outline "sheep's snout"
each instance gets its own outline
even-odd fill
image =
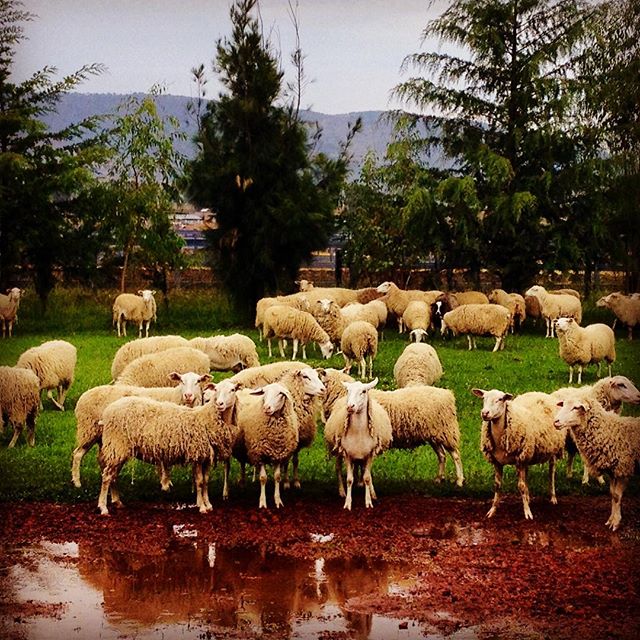
[[[193,407],[196,399],[193,393],[184,393],[183,396],[183,402],[186,406],[191,407]]]
[[[484,410],[484,408],[481,412],[481,416],[484,421],[490,421],[491,419],[491,414],[489,410]]]

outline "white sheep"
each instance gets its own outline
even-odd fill
[[[320,378],[325,386],[325,392],[322,398],[322,417],[323,423],[326,423],[336,401],[340,398],[346,395],[346,388],[342,382],[355,382],[354,378],[342,370],[331,368],[322,368],[318,370]]]
[[[0,320],[2,320],[2,338],[6,337],[7,331],[10,338],[11,337],[14,323],[17,323],[17,316],[21,295],[21,289],[14,287],[7,290],[7,294],[0,294]]]
[[[540,304],[541,315],[545,321],[546,325],[546,333],[545,337],[554,337],[554,323],[560,317],[573,317],[579,325],[582,320],[582,309],[580,299],[569,293],[556,294],[548,292],[545,288],[540,285],[534,285],[526,291],[525,296],[535,296],[538,300]]]
[[[341,341],[341,349],[345,362],[344,372],[350,373],[353,361],[359,364],[360,376],[363,380],[366,376],[367,368],[367,360],[368,364],[369,377],[372,377],[372,373],[373,359],[377,356],[378,340],[378,332],[368,321],[354,321],[346,327],[343,333]]]
[[[391,422],[393,437],[392,448],[397,449],[412,449],[427,444],[431,446],[438,459],[438,471],[435,482],[441,482],[445,477],[446,452],[448,452],[454,462],[457,486],[461,487],[464,482],[463,468],[460,456],[460,432],[454,395],[450,390],[424,385],[418,385],[391,391],[373,390],[370,395],[386,410]]]
[[[229,379],[241,385],[246,388],[257,388],[278,381],[286,372],[309,368],[308,364],[296,361],[279,361],[246,369],[235,374]]]
[[[286,296],[266,297],[259,299],[256,304],[255,326],[259,333],[260,341],[264,340],[263,331],[264,314],[269,307],[276,305],[286,305],[304,311],[310,311],[310,306],[309,301],[305,297],[298,294],[291,294]]]
[[[150,353],[160,352],[169,348],[189,346],[189,341],[185,338],[175,335],[170,335],[166,336],[159,336],[135,339],[124,344],[119,348],[114,357],[112,362],[111,371],[112,380],[116,380],[123,370],[125,366],[137,358]]]
[[[418,301],[414,300],[408,304],[403,314],[402,319],[403,325],[410,333],[410,338],[416,342],[421,342],[423,337],[426,339],[428,336],[428,331],[431,325],[431,306],[423,301]]]
[[[620,292],[615,292],[601,298],[595,303],[599,307],[605,307],[611,310],[614,314],[616,319],[612,328],[615,328],[615,323],[617,319],[628,328],[628,339],[632,340],[634,327],[640,324],[640,296],[637,294],[629,295],[625,295]]]
[[[510,313],[510,330],[513,334],[517,318],[518,320],[518,326],[520,326],[526,314],[524,298],[518,294],[507,293],[505,290],[499,288],[491,291],[487,296],[490,303],[494,304],[498,304],[506,308]]]
[[[573,379],[573,367],[577,365],[578,369],[578,376],[577,383],[581,385],[583,366],[598,363],[598,377],[600,374],[601,364],[604,359],[608,363],[608,375],[611,376],[611,364],[616,360],[615,343],[615,336],[613,330],[605,324],[598,323],[580,327],[573,318],[561,317],[556,320],[556,331],[559,342],[559,355],[569,366],[569,385]]]
[[[443,369],[439,358],[436,351],[431,345],[424,343],[412,343],[407,346],[395,362],[393,372],[395,381],[398,388],[408,387],[414,385],[432,385],[440,379],[443,374]]]
[[[226,371],[259,366],[260,364],[256,346],[252,339],[244,334],[236,333],[229,335],[221,335],[204,338],[200,336],[189,340],[189,346],[201,350],[209,357],[211,370],[220,371]]]
[[[468,290],[466,291],[453,292],[452,294],[457,302],[458,305],[469,304],[489,304],[489,299],[487,295],[482,292],[474,290]]]
[[[608,475],[610,480],[611,510],[610,516],[606,523],[613,531],[617,530],[621,521],[621,502],[624,491],[630,479],[640,468],[640,417],[622,417],[611,411],[607,411],[594,399],[584,395],[579,389],[558,402],[559,409],[555,417],[555,424],[558,429],[570,428],[581,455],[593,472]]]
[[[328,298],[323,298],[316,301],[310,310],[312,314],[322,328],[328,334],[330,339],[334,345],[339,345],[340,341],[345,325],[345,320],[341,312],[341,309],[335,301]]]
[[[126,336],[126,323],[129,321],[138,323],[139,329],[139,337],[142,337],[143,327],[145,331],[145,337],[149,336],[149,328],[151,321],[157,319],[157,308],[154,296],[155,291],[149,290],[139,290],[137,294],[123,293],[118,295],[115,300],[112,308],[113,314],[113,325],[117,326],[117,334],[119,338],[122,335]]]
[[[482,304],[463,304],[444,314],[441,327],[441,333],[445,334],[447,330],[451,330],[454,335],[462,334],[467,336],[470,351],[476,347],[475,336],[493,335],[496,340],[493,350],[494,352],[504,348],[504,340],[510,325],[510,312],[500,305]]]
[[[4,431],[5,422],[13,427],[13,436],[8,447],[13,448],[25,426],[27,443],[33,447],[35,443],[35,428],[40,406],[40,385],[38,377],[31,370],[16,367],[0,366],[0,432]]]
[[[378,311],[373,307],[356,302],[343,306],[340,311],[344,321],[345,327],[354,322],[360,321],[364,321],[368,322],[377,329],[378,328],[379,316]]]
[[[486,517],[493,517],[499,504],[503,477],[503,469],[505,465],[515,465],[518,477],[518,486],[522,499],[525,519],[534,519],[529,504],[529,492],[527,482],[527,471],[532,464],[549,463],[549,482],[550,500],[552,504],[557,504],[555,489],[555,474],[556,460],[562,457],[567,438],[567,430],[559,431],[553,427],[553,418],[555,410],[555,402],[548,394],[533,392],[521,394],[515,398],[511,394],[495,389],[488,391],[473,388],[472,393],[483,399],[480,447],[484,456],[494,467],[495,492],[491,507]]]
[[[303,359],[306,359],[306,344],[313,341],[317,342],[324,358],[332,357],[333,345],[328,335],[310,313],[282,305],[274,305],[265,311],[263,326],[263,335],[268,341],[268,355],[272,358],[271,341],[272,336],[278,338],[280,354],[284,359],[284,341],[288,338],[293,339],[293,351],[292,360],[296,359],[299,344],[302,344]]]
[[[394,282],[386,281],[379,285],[376,289],[377,292],[384,294],[382,299],[386,304],[388,309],[395,317],[398,324],[399,332],[402,333],[404,329],[402,316],[409,302],[413,300],[425,301],[429,306],[444,294],[440,291],[404,290],[399,288]]]
[[[166,386],[168,377],[172,372],[185,373],[190,371],[202,375],[209,373],[209,357],[200,350],[189,347],[174,347],[160,352],[147,354],[135,359],[127,365],[116,380],[116,384],[146,387],[161,387]]]
[[[36,374],[40,383],[40,390],[47,390],[47,395],[58,409],[64,411],[64,403],[66,395],[74,379],[77,356],[77,348],[70,343],[62,340],[52,340],[27,350],[19,357],[16,367],[30,369]],[[53,397],[52,389],[57,390],[57,399]]]
[[[384,301],[378,298],[365,302],[365,306],[375,310],[378,317],[377,327],[379,334],[381,340],[384,336],[384,329],[386,325],[388,314],[388,310],[386,305]]]
[[[378,382],[377,378],[367,384],[359,381],[343,383],[347,391],[347,395],[336,402],[325,426],[324,435],[329,453],[337,457],[338,487],[340,496],[345,498],[344,509],[352,510],[352,489],[354,478],[354,464],[360,464],[363,470],[362,477],[365,487],[365,508],[372,508],[376,496],[371,473],[371,467],[376,456],[390,447],[393,438],[390,419],[383,407],[370,396],[369,392]],[[341,471],[341,460],[345,461],[347,472],[347,489],[345,495]]]

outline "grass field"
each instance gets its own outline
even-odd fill
[[[111,327],[110,306],[115,292],[92,293],[80,290],[55,291],[45,315],[29,294],[23,300],[14,337],[0,341],[0,364],[13,365],[24,350],[50,339],[66,339],[79,349],[75,380],[67,397],[65,413],[57,410],[47,400],[37,422],[35,448],[27,447],[23,436],[12,451],[6,448],[11,436],[8,428],[0,437],[0,501],[28,500],[73,502],[98,500],[99,472],[94,449],[84,459],[82,467],[83,488],[77,490],[70,483],[70,465],[75,436],[74,405],[81,394],[89,388],[110,382],[111,360],[125,339],[118,339]],[[493,338],[480,338],[477,351],[468,352],[466,337],[443,341],[439,336],[429,339],[440,355],[445,374],[438,384],[454,391],[462,434],[461,454],[467,483],[460,489],[453,484],[453,464],[447,460],[447,482],[440,485],[433,482],[437,466],[435,455],[429,446],[412,452],[390,451],[376,460],[373,471],[378,493],[414,492],[437,495],[487,497],[493,492],[492,468],[479,452],[480,400],[470,394],[471,387],[498,388],[515,394],[532,390],[549,392],[568,383],[568,369],[558,356],[557,340],[545,339],[543,327],[527,325],[522,335],[508,336],[504,352],[492,353]],[[186,337],[241,331],[256,340],[262,364],[268,362],[266,344],[260,343],[253,327],[239,326],[226,302],[211,293],[174,293],[168,305],[159,301],[158,324],[152,326],[151,335],[180,334]],[[124,500],[192,502],[190,473],[185,469],[173,470],[174,487],[169,495],[161,494],[155,468],[140,462],[130,462],[119,477]],[[320,430],[312,448],[301,453],[301,475],[304,493],[336,493],[332,461],[328,460]],[[374,364],[374,374],[380,378],[379,388],[393,388],[393,364],[408,342],[405,335],[399,336],[394,329],[387,329]],[[626,341],[626,330],[617,330],[617,359],[613,371],[640,383],[640,336],[632,342]],[[593,485],[584,489],[580,484],[581,466],[572,480],[565,479],[565,463],[559,463],[557,494],[604,493],[608,490]],[[532,496],[546,495],[547,465],[534,467],[529,473]],[[609,313],[586,303],[584,324],[600,321],[611,323]],[[342,355],[324,361],[319,358],[319,350],[308,348],[309,364],[342,368]],[[212,473],[211,496],[217,502],[221,489],[220,469]],[[505,491],[516,491],[513,469],[507,467]],[[582,378],[585,385],[596,381],[595,367],[589,367]],[[640,483],[636,478],[626,492],[638,494]],[[243,492],[257,495],[258,487],[249,485]],[[630,407],[624,413],[640,415],[639,407]],[[215,381],[229,374],[215,373]],[[241,491],[233,485],[232,495]],[[238,470],[234,462],[232,475]]]

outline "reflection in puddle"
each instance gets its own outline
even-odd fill
[[[193,539],[179,539],[162,555],[146,555],[96,548],[88,545],[43,543],[36,547],[14,551],[4,557],[0,575],[1,600],[17,605],[0,610],[0,635],[15,638],[96,638],[113,639],[132,636],[141,639],[155,637],[175,638],[256,637],[264,635],[280,638],[323,638],[335,633],[340,637],[360,640],[382,638],[425,638],[428,634],[415,622],[357,612],[357,599],[370,597],[408,598],[415,580],[400,568],[364,559],[336,560],[319,557],[308,562],[242,549],[227,549]]]

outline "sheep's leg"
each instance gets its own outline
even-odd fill
[[[126,319],[123,318],[122,323],[122,334],[125,338],[127,335],[126,329],[127,325]]]
[[[569,384],[572,384],[573,378],[573,365],[569,365]]]
[[[307,359],[306,350],[306,345],[304,342],[302,345],[302,351],[303,359],[305,360]]]
[[[343,356],[345,360],[345,365],[343,369],[343,372],[349,374],[352,366],[352,362],[350,358],[347,355],[343,353]]]
[[[628,327],[628,340],[631,341],[633,340],[632,331],[633,333],[633,328],[630,324]]]
[[[472,339],[470,335],[467,335],[468,343],[468,350],[472,350],[473,348],[472,344]]]
[[[281,464],[276,464],[274,470],[274,485],[275,483],[274,492],[274,502],[277,509],[284,505],[281,499],[280,492],[281,470]]]
[[[440,444],[431,444],[433,450],[437,457],[438,461],[438,470],[435,479],[434,479],[436,483],[440,483],[444,480],[445,476],[446,455],[443,446]]]
[[[210,473],[211,464],[208,460],[202,463],[202,496],[203,502],[207,511],[211,511],[213,508],[210,501],[209,496],[208,490]]]
[[[498,464],[494,464],[494,496],[490,510],[487,512],[486,517],[491,518],[495,514],[498,504],[500,500],[500,492],[502,484],[503,476],[503,466]]]
[[[340,498],[345,498],[346,496],[342,475],[342,458],[339,456],[337,456],[335,465],[336,469],[336,473],[338,486],[338,490]]]
[[[81,463],[84,456],[98,440],[94,438],[94,440],[80,444],[74,449],[72,456],[72,482],[76,488],[81,488],[80,471]]]
[[[207,509],[205,500],[203,496],[204,484],[203,471],[201,463],[194,463],[192,467],[192,473],[194,481],[196,493],[196,505],[200,513],[206,513]]]
[[[502,339],[500,337],[496,337],[496,341],[493,349],[492,352],[496,352],[496,351],[500,350],[501,346]]]
[[[579,386],[582,382],[583,365],[579,363],[578,368],[578,374],[577,383]]]
[[[259,502],[259,508],[267,508],[266,493],[267,474],[266,469],[264,464],[260,464],[260,480],[261,488]]]
[[[293,455],[292,461],[293,477],[293,485],[295,489],[301,489],[301,483],[299,477],[299,453],[297,450]]]
[[[534,519],[530,508],[530,499],[527,481],[527,468],[526,464],[521,466],[516,466],[518,477],[518,488],[522,497],[525,519]]]
[[[102,470],[102,483],[98,501],[98,505],[101,515],[109,515],[107,504],[107,498],[111,484],[114,482],[118,475],[120,464],[116,467],[112,466],[105,466]]]
[[[296,359],[299,346],[299,341],[297,338],[293,338],[292,358],[292,361]]]
[[[272,338],[267,338],[268,348],[268,355],[270,359],[272,356],[271,339]]]
[[[369,379],[371,379],[373,378],[372,374],[373,356],[371,355],[368,356],[369,364]]]
[[[371,468],[373,460],[373,456],[370,456],[365,460],[364,465],[363,477],[365,488],[365,508],[373,508],[373,505],[371,491],[372,481],[371,472]]]
[[[229,491],[228,482],[230,470],[230,459],[226,459],[224,462],[223,479],[223,487],[222,500],[228,500],[229,496]]]
[[[120,497],[119,490],[115,482],[110,485],[110,494],[113,507],[119,508],[124,507]]]
[[[550,459],[549,464],[549,478],[550,500],[551,504],[557,504],[557,500],[555,488],[555,477],[556,461],[555,456]]]
[[[366,380],[366,370],[367,370],[365,357],[363,356],[360,361],[360,376],[362,380]]]
[[[26,424],[27,430],[27,434],[26,438],[29,446],[34,447],[35,445],[35,430],[37,415],[36,411],[32,411],[27,417]]]
[[[343,508],[346,509],[351,510],[352,506],[352,488],[354,479],[353,466],[353,462],[348,456],[345,460],[347,479],[347,486],[345,502]]]
[[[51,389],[47,391],[47,396],[52,402],[56,407],[62,411],[64,411],[64,407],[60,404],[58,400],[53,397],[53,392]]]
[[[611,377],[612,373],[612,363],[610,362],[608,362],[608,376]]]
[[[61,410],[64,411],[64,404],[66,397],[70,385],[67,381],[58,386],[58,401],[60,405]]]
[[[289,466],[289,462],[288,460],[284,462],[282,469],[282,476],[283,488],[287,490],[290,488],[289,474],[288,472]]]
[[[171,470],[171,466],[166,466],[164,462],[160,462],[157,467],[158,474],[160,477],[161,490],[166,492],[170,490],[172,483],[170,475]],[[194,480],[195,482],[195,475]]]
[[[449,451],[454,463],[456,476],[456,484],[458,487],[462,487],[464,483],[464,475],[462,463],[461,458],[459,451],[455,450]]]
[[[621,502],[624,491],[628,482],[628,477],[618,478],[612,477],[610,481],[610,492],[612,504],[611,514],[605,525],[610,527],[612,531],[616,531],[620,525],[621,519]]]
[[[23,425],[21,424],[14,423],[13,426],[13,436],[8,446],[8,448],[13,448],[15,445],[23,429]]]

